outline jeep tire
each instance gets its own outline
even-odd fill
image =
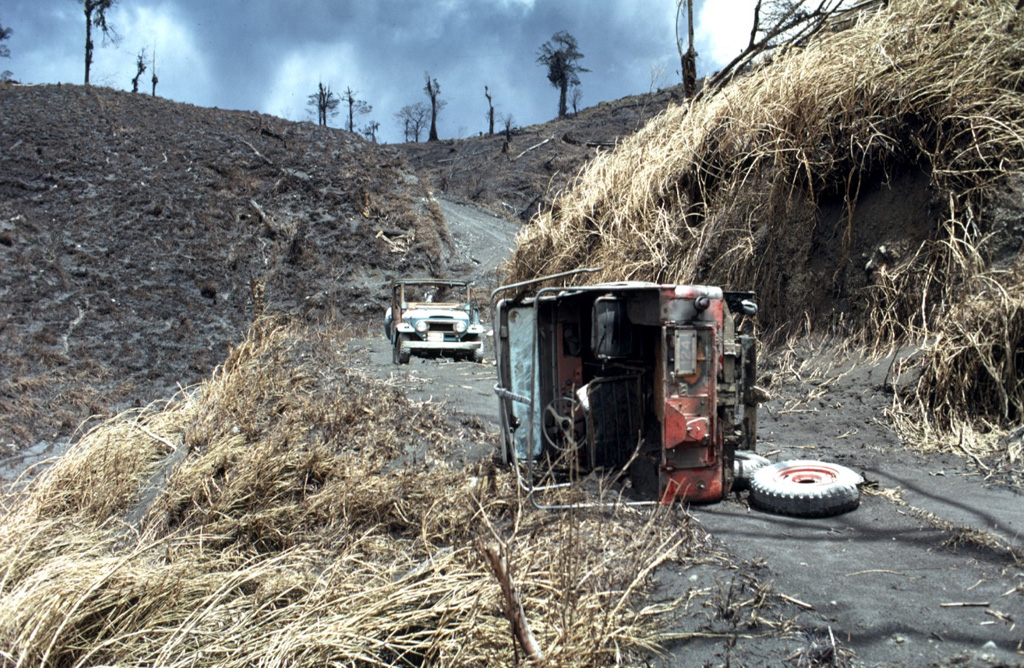
[[[395,338],[393,350],[393,364],[408,364],[410,360],[411,352],[404,344],[411,339],[410,335],[402,333],[398,333]]]
[[[742,450],[736,450],[734,454],[733,468],[734,480],[732,489],[736,491],[748,490],[751,477],[756,470],[771,465],[770,460],[753,452]]]
[[[828,517],[841,514],[854,509],[859,505],[860,495],[858,486],[863,482],[863,478],[851,469],[835,464],[811,460],[793,460],[778,463],[758,469],[751,475],[749,498],[752,505],[769,513],[800,517]]]

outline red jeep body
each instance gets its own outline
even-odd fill
[[[590,286],[544,289],[530,296],[498,301],[495,306],[495,342],[498,365],[498,390],[506,458],[529,467],[584,472],[599,468],[626,467],[641,495],[662,501],[713,502],[722,499],[732,486],[733,454],[737,447],[754,450],[757,408],[752,392],[756,371],[754,337],[737,335],[735,314],[757,312],[750,293],[725,293],[718,287],[632,283],[615,283]]]

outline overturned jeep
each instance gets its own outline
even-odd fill
[[[628,282],[523,291],[526,284],[498,288],[493,296],[499,406],[505,459],[527,474],[520,478],[533,491],[535,482],[550,474],[576,476],[598,469],[625,469],[641,497],[669,504],[676,500],[702,503],[720,501],[732,488],[734,451],[755,449],[757,411],[755,342],[753,336],[738,333],[741,319],[758,311],[751,292],[724,292],[719,287]],[[517,297],[498,297],[517,291]]]
[[[450,355],[457,358],[462,357],[479,362],[483,359],[483,328],[480,323],[479,312],[472,303],[470,282],[429,278],[396,280],[392,284],[392,303],[385,316],[385,335],[391,342],[393,349],[393,363],[408,364],[411,355],[430,356]]]

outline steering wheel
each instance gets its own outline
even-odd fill
[[[583,447],[586,441],[586,420],[582,406],[578,400],[573,397],[564,396],[555,398],[546,405],[543,415],[543,435],[547,444],[558,451],[563,451],[568,447],[574,446],[578,448]]]

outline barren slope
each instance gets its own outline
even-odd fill
[[[194,383],[222,361],[230,343],[238,340],[253,318],[253,290],[264,291],[267,308],[299,315],[330,314],[344,325],[378,312],[388,276],[398,272],[444,271],[447,240],[438,208],[399,156],[344,132],[250,113],[207,109],[99,88],[0,86],[0,362],[0,445],[17,449],[37,440],[66,438],[84,417],[170,395],[178,384]]]
[[[497,128],[494,136],[483,135],[461,139],[401,144],[396,147],[436,191],[481,205],[510,218],[525,222],[540,211],[547,209],[559,192],[569,187],[585,163],[603,151],[608,152],[622,139],[635,133],[652,118],[671,104],[681,100],[681,85],[597,104],[563,118],[527,127],[514,127],[509,135]]]

